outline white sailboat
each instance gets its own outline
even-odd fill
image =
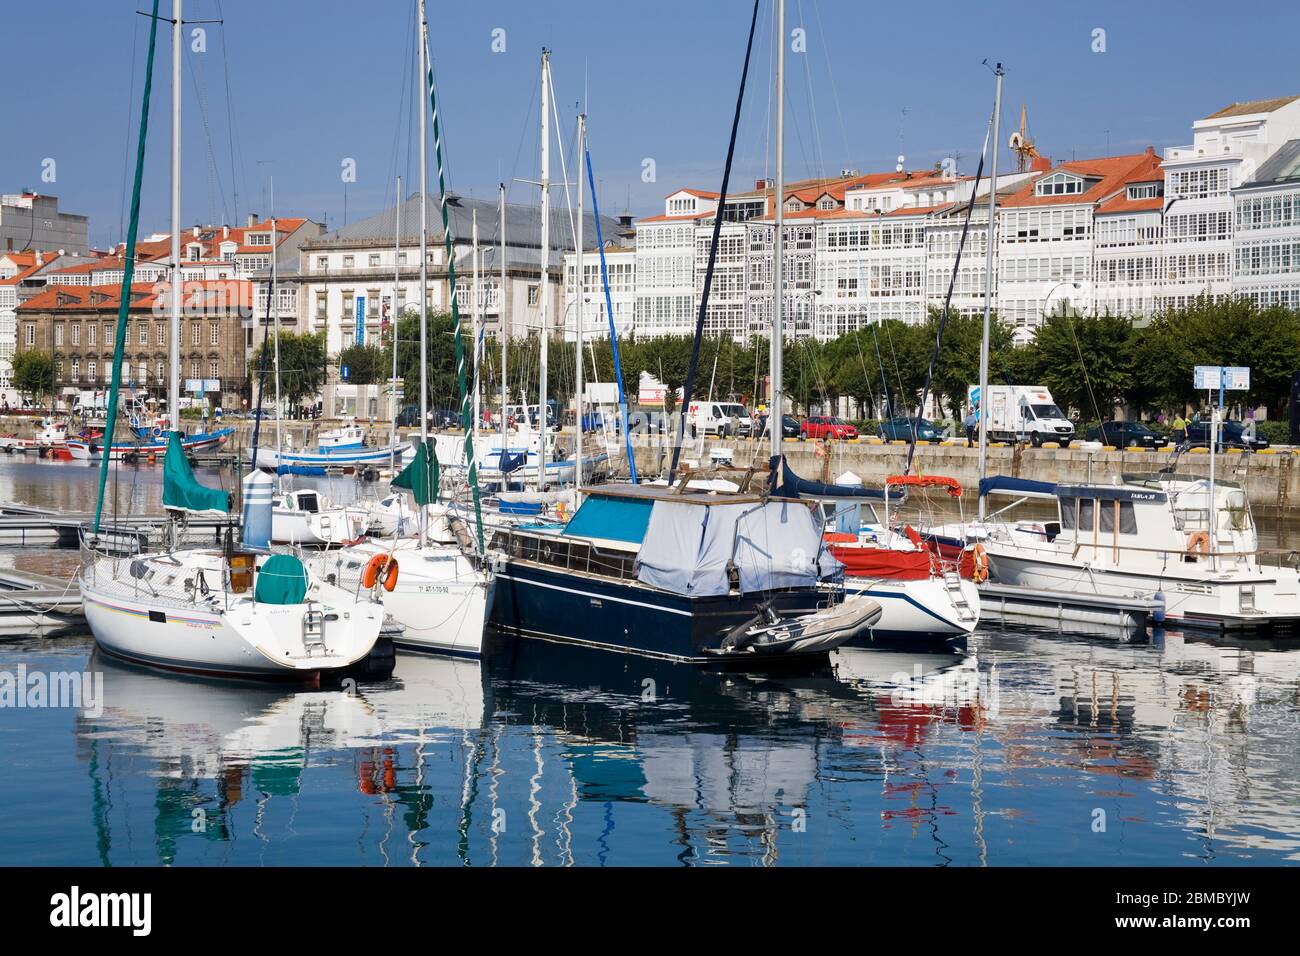
[[[110,655],[158,668],[215,676],[312,681],[355,664],[371,652],[383,624],[383,610],[367,597],[359,599],[311,574],[296,557],[225,548],[169,550],[126,556],[97,549],[108,461],[104,459],[94,527],[88,537],[78,581],[88,624],[99,646]],[[173,15],[171,194],[172,236],[170,409],[179,409],[180,276],[180,180],[182,1],[174,0]],[[171,453],[165,459],[163,502],[173,521],[183,521],[186,514],[222,514],[230,511],[230,494],[200,485],[194,478],[182,449],[180,432],[172,430],[168,437]],[[124,334],[119,328],[105,438],[110,442],[122,365]],[[132,216],[126,247],[134,248],[139,213],[142,161],[135,174]],[[147,128],[148,85],[141,123],[142,145]],[[128,262],[122,283],[129,290],[134,264]],[[150,64],[156,39],[157,19],[151,25]]]
[[[493,591],[493,578],[481,550],[482,534],[476,540],[465,521],[453,510],[437,507],[437,470],[442,459],[429,455],[433,447],[428,430],[428,387],[426,366],[421,364],[421,440],[413,462],[393,486],[410,488],[417,503],[415,536],[386,541],[372,540],[315,557],[312,567],[340,582],[347,581],[361,590],[374,587],[390,617],[405,629],[393,642],[400,648],[478,658]],[[427,145],[425,97],[436,104],[428,61],[428,32],[424,0],[419,0],[419,139],[421,231],[420,235],[420,347],[422,355],[428,355]],[[445,183],[440,175],[440,194],[448,267],[451,271],[452,309],[459,323],[455,294],[453,244],[447,215]],[[434,108],[435,140],[441,174],[441,140]],[[470,405],[468,391],[462,394],[462,412]],[[477,475],[471,468],[467,473],[472,487]]]

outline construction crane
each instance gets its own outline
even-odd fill
[[[1017,171],[1022,173],[1029,169],[1033,160],[1041,156],[1029,134],[1027,126],[1027,115],[1026,106],[1022,104],[1020,115],[1020,124],[1018,130],[1012,133],[1009,142],[1010,149],[1016,153],[1017,159]]]

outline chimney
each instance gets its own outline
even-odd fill
[[[200,227],[196,224],[192,229],[192,235],[194,238],[198,238],[200,234]]]
[[[255,212],[250,212],[247,217],[247,229],[256,226],[258,219],[258,214]]]
[[[1147,157],[1153,157],[1155,154],[1153,146],[1148,145],[1145,150]]]
[[[39,249],[34,251],[34,261],[35,265],[40,266],[44,264],[44,258],[42,253]]]
[[[229,238],[229,226],[223,226],[223,230],[222,235],[223,239]]]

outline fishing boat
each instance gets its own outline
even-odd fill
[[[1218,630],[1269,629],[1294,633],[1300,626],[1300,575],[1293,567],[1264,565],[1257,531],[1244,489],[1238,483],[1169,472],[1124,475],[1115,484],[1056,484],[1057,520],[1014,521],[1009,517],[986,522],[982,546],[987,554],[990,581],[1026,587],[1105,597],[1155,596],[1164,602],[1164,621]]]
[[[141,459],[163,457],[171,447],[166,436],[137,441],[113,441],[107,460],[130,462]],[[196,433],[183,436],[179,445],[180,450],[187,453],[216,448],[227,442],[235,430],[228,427],[211,432]],[[67,439],[66,446],[73,460],[100,462],[104,457],[104,441],[102,436],[87,438],[80,437]]]
[[[491,547],[502,554],[490,619],[495,626],[512,635],[694,664],[744,663],[771,656],[816,656],[859,636],[879,619],[879,604],[865,597],[841,603],[841,595],[817,585],[840,566],[825,548],[817,507],[809,502],[758,496],[731,496],[613,483],[585,490],[583,503],[561,534],[539,534],[519,529],[497,530]],[[781,623],[794,635],[794,619],[834,609],[843,615],[837,624],[824,613],[816,622],[821,639],[805,646],[796,641],[774,644],[769,655],[736,636]]]
[[[98,645],[106,653],[141,665],[210,676],[315,682],[354,665],[372,652],[383,624],[383,608],[367,598],[362,600],[310,574],[296,556],[235,547],[232,524],[223,547],[190,549],[165,548],[137,555],[111,551],[100,535],[110,455],[100,455],[98,497],[92,526],[82,534],[83,552],[78,581],[86,618]],[[174,542],[189,515],[229,515],[232,497],[228,492],[203,486],[193,477],[179,431],[168,433],[164,467],[163,500]],[[174,1],[172,26],[173,54],[171,251],[174,274],[180,274],[180,59],[184,41],[181,0]],[[135,257],[126,258],[103,445],[113,449]],[[136,248],[151,83],[146,81],[126,249]],[[170,285],[170,341],[174,344],[168,384],[169,406],[174,414],[180,403],[179,357],[181,294],[179,281]],[[156,0],[150,24],[147,75],[151,75],[159,18]]]
[[[321,447],[314,451],[273,448],[258,448],[255,465],[269,470],[312,469],[301,473],[324,473],[324,470],[362,466],[386,466],[395,455],[402,461],[409,461],[413,451],[409,443],[403,442],[391,446],[373,447]]]
[[[22,437],[13,434],[0,436],[0,451],[10,453],[32,449],[45,450],[63,448],[68,438],[66,420],[54,417],[43,417],[38,428],[32,436]]]

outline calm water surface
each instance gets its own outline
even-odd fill
[[[0,708],[0,864],[733,865],[1283,864],[1300,858],[1300,646],[1197,638],[1173,632],[1140,638],[990,627],[979,631],[966,654],[921,655],[850,649],[819,670],[769,675],[717,674],[536,644],[501,645],[485,664],[400,655],[393,678],[345,690],[297,691],[173,678],[118,665],[96,654],[89,636],[0,638],[0,675],[18,670],[103,673],[103,709]],[[84,509],[94,504],[92,469],[6,462],[0,469],[0,499]],[[70,567],[69,555],[9,550],[0,560],[55,573]],[[157,501],[157,476],[141,467],[125,492],[136,509]]]

